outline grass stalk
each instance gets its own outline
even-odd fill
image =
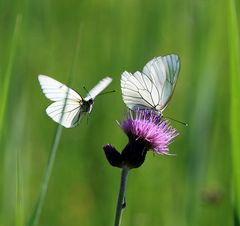
[[[40,216],[45,198],[48,187],[50,176],[52,172],[52,170],[56,155],[62,131],[62,127],[60,124],[57,128],[53,142],[46,169],[45,174],[42,185],[41,186],[40,193],[34,209],[30,220],[28,224],[30,226],[35,226],[38,224]]]
[[[16,53],[17,45],[18,38],[20,33],[21,22],[21,18],[22,18],[21,14],[18,14],[16,18],[16,20],[13,34],[12,38],[11,43],[8,62],[6,68],[6,70],[2,86],[0,86],[1,89],[0,96],[0,134],[2,134],[1,130],[2,131],[4,126],[4,122],[7,105],[8,101],[8,97],[10,85],[11,78],[13,66],[14,61]],[[0,139],[1,141],[1,136]]]
[[[20,149],[17,149],[16,152],[16,220],[15,225],[18,226],[23,226],[23,203],[22,182],[22,175],[23,175],[22,171],[21,158],[21,154]]]
[[[228,17],[229,19],[228,24],[229,32],[228,30],[229,38],[228,36],[229,49],[230,71],[230,79],[231,79],[230,83],[231,91],[230,96],[231,94],[230,121],[230,128],[232,149],[232,158],[233,180],[233,192],[234,190],[233,202],[235,210],[234,211],[237,216],[238,222],[240,218],[240,173],[239,169],[240,161],[240,138],[239,140],[240,134],[240,117],[239,119],[240,111],[240,71],[239,64],[240,60],[239,45],[239,32],[238,28],[239,28],[237,17],[237,12],[235,0],[229,0],[229,13]]]

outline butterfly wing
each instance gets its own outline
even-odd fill
[[[67,128],[69,128],[73,127],[77,125],[81,117],[83,112],[82,113],[81,107],[83,103],[83,100],[81,96],[76,92],[65,85],[47,76],[43,75],[39,75],[38,78],[43,92],[47,98],[55,102],[50,105],[46,110],[47,115],[50,117],[56,122]]]
[[[77,92],[63,84],[56,80],[52,78],[45,75],[39,75],[38,78],[40,84],[43,91],[43,92],[47,98],[53,101],[61,101],[65,99],[66,97],[71,100],[76,101],[78,101],[82,99],[82,98]]]
[[[67,128],[71,128],[76,126],[79,122],[83,115],[81,110],[81,106],[78,102],[70,100],[67,100],[65,104],[65,101],[57,101],[51,104],[46,110],[46,112],[48,115],[50,117],[56,122]],[[64,106],[64,104],[65,105],[65,109]]]
[[[150,80],[152,81],[158,92],[158,104],[156,109],[161,111],[164,110],[168,103],[173,93],[179,73],[180,67],[180,61],[178,56],[174,54],[173,54],[162,57],[159,57],[155,58],[146,64],[146,65],[143,70],[143,74],[144,74],[149,77]]]
[[[91,99],[95,99],[95,97],[101,93],[112,81],[112,78],[108,77],[107,77],[103,79],[99,82],[99,83],[90,90],[86,98],[83,99],[86,101],[87,101]]]
[[[150,94],[152,84],[151,83],[151,82],[147,76],[143,76],[141,72],[136,72],[132,74],[126,71],[121,75],[121,87],[123,99],[125,103],[130,109],[134,109],[135,107],[140,108],[152,108],[156,107],[152,99],[151,92]]]
[[[123,99],[125,103],[130,109],[139,108],[149,108],[154,109],[158,111],[163,111],[172,95],[178,77],[180,64],[178,56],[173,54],[167,56],[154,58],[154,59],[148,62],[144,68],[142,73],[138,72],[132,74],[128,72],[124,72],[121,77],[121,87],[122,91]]]

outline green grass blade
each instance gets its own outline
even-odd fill
[[[235,2],[234,0],[230,0],[229,3],[229,16],[228,14],[229,20],[228,24],[229,30],[229,51],[230,65],[230,69],[231,83],[230,81],[231,89],[231,109],[230,107],[231,115],[230,119],[231,131],[232,155],[233,176],[234,196],[234,207],[236,208],[236,212],[239,220],[240,214],[240,172],[239,168],[240,164],[240,138],[239,140],[240,134],[240,117],[239,119],[240,111],[240,71],[239,64],[240,60],[239,49],[239,32],[238,28],[239,26],[237,20],[237,12]]]
[[[53,144],[51,150],[45,174],[43,183],[42,184],[39,196],[34,209],[30,220],[28,224],[30,226],[36,226],[39,220],[42,208],[46,194],[49,182],[50,177],[55,159],[59,143],[62,131],[62,127],[63,126],[59,125],[56,132],[55,136],[53,140]]]
[[[42,183],[39,196],[29,222],[28,221],[28,226],[35,226],[38,224],[43,205],[46,194],[48,187],[49,181],[51,174],[56,155],[61,136],[62,130],[62,126],[60,125],[63,118],[63,113],[60,120],[60,123],[57,129],[55,136],[53,140],[53,144],[51,149],[50,154],[47,165],[46,171],[44,177],[43,183]],[[71,67],[68,85],[71,81],[71,79],[73,75],[73,73],[77,64],[78,57],[80,45],[80,41],[79,37],[80,35],[81,27],[80,27],[77,41],[77,45],[73,62]],[[64,112],[67,98],[65,98],[65,101],[64,106],[62,112]]]
[[[7,120],[6,114],[7,110],[9,94],[10,85],[12,76],[12,72],[14,67],[15,56],[17,51],[17,47],[20,34],[21,23],[22,19],[22,14],[17,14],[13,32],[13,33],[8,54],[8,58],[6,67],[3,78],[1,78],[0,89],[0,142],[2,137],[3,132],[1,132],[5,129],[4,125],[5,120]],[[18,166],[19,163],[17,159],[16,164],[17,168],[16,169],[16,204],[15,209],[16,207],[16,225],[20,226],[20,223],[23,216],[21,210],[22,212],[22,206],[20,200],[20,196],[19,189],[18,185],[17,185],[20,179],[19,175]],[[9,156],[12,155],[9,153],[3,153]],[[9,174],[5,174],[6,178],[8,178]],[[5,201],[3,201],[4,205],[5,207]],[[6,156],[4,156],[4,159],[6,159]],[[6,164],[5,161],[4,164]]]
[[[23,175],[21,161],[21,153],[20,149],[17,149],[16,152],[16,221],[15,225],[18,226],[23,226],[23,195],[22,184],[23,186],[22,175]]]
[[[7,65],[5,74],[2,86],[0,86],[1,90],[0,95],[0,133],[3,129],[4,121],[7,103],[8,97],[9,89],[11,78],[13,66],[14,61],[17,47],[17,41],[19,36],[21,23],[21,15],[17,15],[16,21],[15,23],[14,32],[12,38],[10,50],[8,63]]]

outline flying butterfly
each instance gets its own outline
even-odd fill
[[[156,111],[161,113],[166,107],[173,93],[179,73],[180,67],[180,61],[178,56],[174,54],[165,56],[154,58],[145,65],[142,72],[137,71],[133,74],[126,71],[122,73],[121,78],[121,87],[123,100],[127,107],[133,110],[136,109],[152,109]]]
[[[112,78],[108,77],[103,79],[95,86],[89,92],[85,98],[84,98],[78,93],[72,89],[61,83],[52,78],[45,75],[39,75],[38,78],[41,87],[46,97],[52,101],[55,101],[47,107],[46,111],[47,115],[53,119],[56,122],[67,128],[75,127],[79,123],[82,116],[86,114],[91,112],[95,98],[112,82]]]

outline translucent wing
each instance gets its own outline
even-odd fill
[[[53,101],[63,101],[66,97],[71,100],[75,101],[79,101],[82,100],[81,96],[76,92],[65,85],[59,82],[54,79],[44,75],[39,75],[38,78],[40,84],[43,91],[43,92],[47,98]]]
[[[158,111],[163,111],[170,99],[174,90],[178,76],[180,66],[179,59],[177,55],[169,55],[167,56],[154,58],[154,59],[148,62],[144,68],[142,73],[138,72],[132,74],[128,72],[124,72],[121,77],[121,87],[122,91],[123,99],[125,103],[130,109],[134,109],[135,107],[146,108],[152,108]]]
[[[103,79],[95,86],[90,90],[86,98],[85,97],[85,101],[87,101],[91,99],[95,99],[95,97],[99,94],[112,82],[112,78],[108,77],[107,77]]]
[[[46,109],[46,113],[56,122],[67,128],[75,127],[79,122],[81,117],[82,117],[83,113],[81,110],[81,105],[79,102],[73,101],[68,99],[66,102],[65,109],[64,107],[65,101],[57,101],[53,103]]]
[[[158,105],[156,109],[159,110],[164,110],[171,97],[174,90],[179,73],[180,67],[180,61],[178,56],[173,54],[171,55],[166,55],[168,56],[154,58],[154,59],[147,63],[143,70],[143,74],[147,75],[152,81],[158,91],[159,99]]]

